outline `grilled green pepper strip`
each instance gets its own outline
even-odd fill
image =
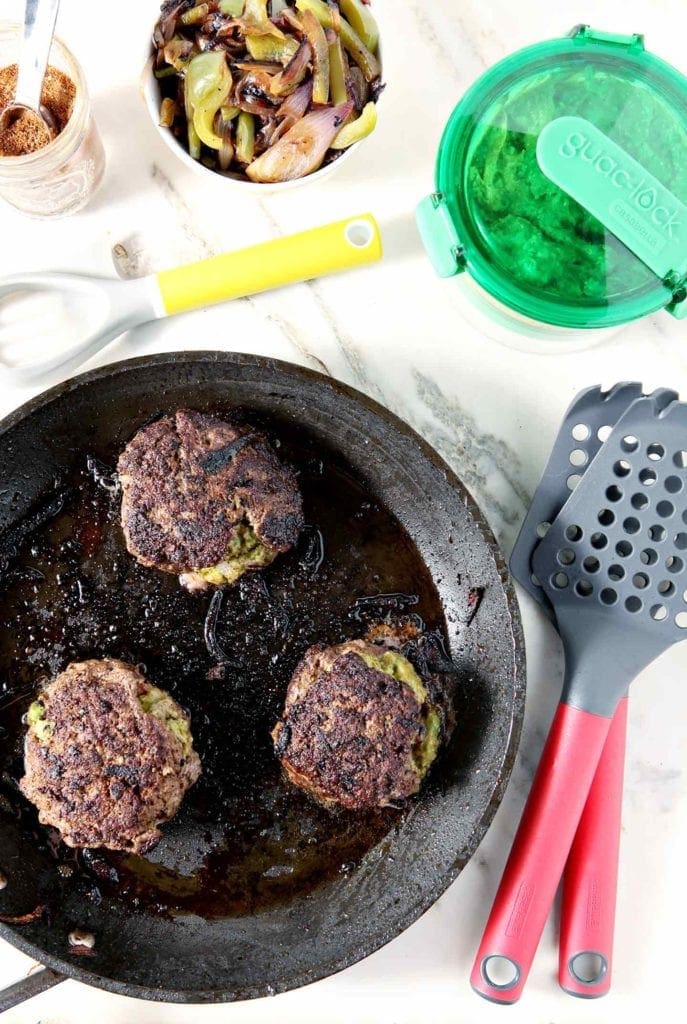
[[[188,117],[187,121],[188,137],[189,153],[192,158],[196,160],[200,160],[201,150],[201,140],[195,128],[192,116]]]
[[[267,0],[245,0],[243,15],[245,19],[259,24],[268,20],[267,7]]]
[[[329,83],[330,79],[329,52],[328,44],[323,27],[311,11],[305,10],[301,19],[304,31],[313,51],[313,103],[325,105],[329,100]]]
[[[333,42],[329,43],[330,88],[332,103],[337,106],[348,101],[348,94],[346,86],[346,67],[343,53],[339,37],[337,35]]]
[[[348,148],[367,136],[373,131],[377,123],[377,110],[374,102],[369,102],[364,108],[360,116],[356,119],[344,125],[331,143],[331,149],[342,150]]]
[[[219,6],[219,10],[221,14],[236,18],[241,17],[244,12],[245,0],[220,0]]]
[[[339,0],[339,4],[342,14],[363,42],[372,53],[376,52],[379,41],[379,30],[375,19],[368,4],[363,3],[359,0]]]
[[[235,159],[242,164],[248,164],[252,162],[254,158],[255,142],[255,123],[253,115],[247,112],[243,111],[239,114],[236,136]]]
[[[375,55],[371,52],[346,20],[341,17],[340,22],[340,35],[342,43],[353,59],[361,69],[367,81],[372,81],[381,75],[381,66]],[[327,5],[320,0],[296,0],[296,8],[302,12],[308,10],[313,13],[323,27],[336,29],[335,16]]]
[[[158,69],[154,69],[154,77],[157,79],[163,79],[177,74],[177,70],[174,66],[168,65]]]
[[[253,27],[260,34],[266,34],[278,38],[283,38],[284,34],[271,20],[268,15],[267,8],[267,0],[245,0],[245,4],[242,19],[243,29],[246,36],[250,34],[250,28]]]
[[[191,115],[196,133],[204,144],[215,150],[221,149],[224,140],[214,130],[214,120],[218,110],[225,105],[233,84],[231,75],[223,50],[204,51],[195,56],[190,63],[185,76],[185,99],[187,114]]]
[[[242,33],[246,39],[251,36],[269,36],[281,40],[285,38],[284,34],[268,16],[267,11],[267,0],[246,0],[241,22]]]
[[[181,24],[188,26],[194,25],[203,21],[209,14],[209,3],[200,3],[200,4],[184,12],[180,17]]]
[[[222,170],[228,170],[234,156],[234,147],[232,137],[232,124],[239,112],[237,107],[225,106],[220,109],[219,115],[215,117],[215,132],[222,138],[222,147],[217,151],[219,165]]]
[[[194,112],[193,119],[193,123],[196,131],[201,141],[210,148],[217,150],[222,149],[223,138],[215,132],[214,128],[215,118],[217,110],[212,107],[205,107]]]
[[[299,49],[299,44],[295,37],[288,35],[282,40],[269,36],[257,36],[246,36],[245,41],[248,52],[254,60],[279,62],[286,66]]]

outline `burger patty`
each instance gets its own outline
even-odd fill
[[[103,847],[140,853],[149,850],[162,836],[158,826],[175,815],[187,790],[195,783],[201,773],[200,759],[193,749],[188,717],[170,695],[150,685],[137,668],[116,660],[93,660],[69,665],[38,697],[28,710],[25,749],[25,774],[19,783],[23,793],[38,809],[40,822],[58,829],[65,843],[73,847]]]
[[[246,571],[266,565],[295,544],[303,524],[302,501],[294,471],[280,462],[265,436],[247,425],[237,426],[210,415],[182,409],[173,416],[164,417],[140,429],[119,457],[118,470],[122,487],[122,524],[129,552],[143,565],[186,577],[181,582],[192,588],[231,583]]]
[[[355,640],[331,647],[313,646],[305,653],[288,686],[284,712],[272,733],[276,752],[289,779],[323,805],[359,810],[397,803],[417,792],[438,750],[443,731],[443,717],[425,683],[399,649],[401,639],[385,629],[383,643]]]

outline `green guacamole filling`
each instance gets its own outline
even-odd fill
[[[406,657],[394,651],[387,651],[379,656],[365,653],[360,655],[362,659],[369,667],[380,671],[409,686],[420,704],[427,700],[427,691],[419,675]]]
[[[425,725],[425,733],[420,743],[416,745],[413,754],[413,759],[416,770],[420,778],[424,778],[436,757],[439,749],[441,732],[441,720],[437,711],[432,706],[426,714]]]
[[[185,758],[191,752],[192,740],[189,724],[186,718],[179,716],[178,709],[170,696],[158,688],[152,686],[149,691],[138,698],[140,706],[146,713],[150,713],[165,725],[181,742],[183,755]]]
[[[34,701],[29,708],[26,717],[27,724],[39,741],[45,742],[51,738],[54,733],[55,726],[54,722],[46,720],[45,715],[46,714],[44,705],[39,701]]]
[[[274,556],[274,552],[260,541],[252,527],[246,523],[241,523],[237,527],[231,540],[225,558],[215,566],[200,569],[198,573],[206,582],[219,586],[232,583],[245,573],[248,568],[263,566],[270,564]]]
[[[407,685],[411,690],[420,704],[425,705],[428,699],[427,689],[409,660],[399,653],[392,651],[387,651],[379,656],[364,653],[359,655],[368,667],[378,670]],[[430,705],[424,713],[424,722],[425,728],[423,737],[415,746],[412,753],[413,766],[419,777],[423,779],[438,753],[441,730],[441,719],[436,709]]]

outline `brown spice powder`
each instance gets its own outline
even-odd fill
[[[29,154],[45,146],[52,140],[41,119],[28,111],[22,111],[0,135],[0,156],[17,156]],[[46,72],[41,97],[41,104],[50,112],[56,124],[57,134],[63,131],[72,114],[76,92],[76,88],[71,78],[63,72],[49,65]],[[14,64],[0,69],[0,110],[12,103],[15,95],[18,67]]]

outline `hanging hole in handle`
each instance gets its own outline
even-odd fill
[[[570,958],[568,966],[572,976],[579,984],[592,986],[600,983],[608,971],[608,962],[604,956],[594,951],[582,951]]]
[[[521,970],[517,963],[507,957],[499,955],[491,955],[483,959],[481,966],[481,971],[484,981],[494,989],[505,991],[512,989],[518,984],[521,976]]]
[[[368,247],[372,242],[374,238],[374,232],[371,225],[365,221],[353,221],[346,226],[345,235],[348,242],[353,246],[360,249]]]

